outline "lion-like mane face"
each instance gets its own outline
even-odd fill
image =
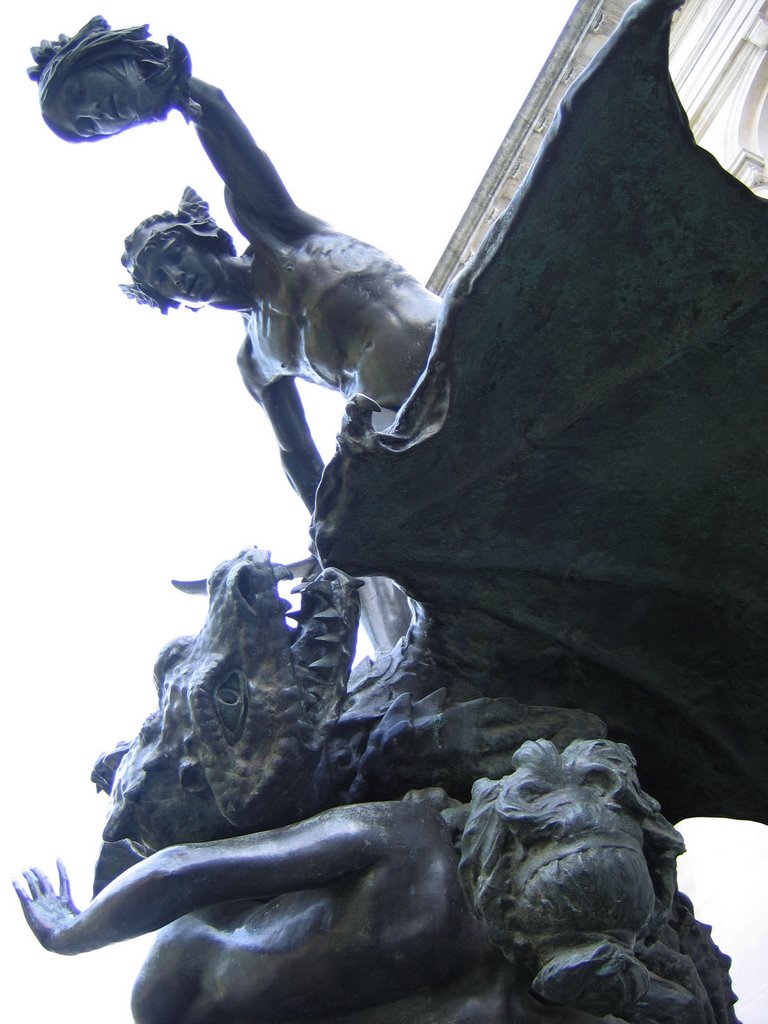
[[[526,849],[542,842],[562,842],[586,831],[598,828],[636,831],[638,820],[658,812],[658,804],[640,789],[633,757],[628,747],[605,739],[572,742],[562,753],[548,740],[529,741],[523,744],[512,758],[513,772],[499,781],[479,780],[473,790],[472,828],[468,830],[468,844],[472,835],[489,828],[509,834],[510,841],[519,846],[518,856],[523,857]]]
[[[654,895],[644,851],[644,835],[648,827],[665,836],[668,847],[682,852],[682,839],[661,816],[658,803],[641,790],[632,754],[627,746],[602,739],[572,742],[561,755],[547,739],[523,743],[513,758],[513,773],[499,780],[480,779],[473,788],[472,807],[462,841],[461,880],[468,897],[485,919],[491,937],[502,945],[513,935],[524,944],[526,929],[538,926],[528,914],[533,904],[547,903],[548,912],[537,914],[543,924],[550,913],[554,927],[576,927],[595,911],[594,928],[602,928],[601,913],[608,929],[615,894],[637,896],[636,908],[626,899],[633,927],[643,925],[653,911]],[[618,890],[604,893],[607,910],[590,905],[590,893],[605,889],[605,882]],[[603,869],[609,860],[613,866],[610,872]]]
[[[572,742],[561,755],[550,741],[527,741],[515,754],[512,761],[514,772],[500,781],[494,791],[493,803],[500,822],[513,831],[517,840],[525,847],[544,841],[562,841],[587,830],[599,828],[636,830],[629,823],[659,811],[658,803],[641,791],[635,769],[635,761],[628,747],[604,739]]]

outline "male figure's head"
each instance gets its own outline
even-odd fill
[[[54,42],[45,40],[31,51],[36,64],[28,70],[29,77],[38,83],[43,118],[54,133],[68,141],[91,140],[121,132],[135,124],[163,119],[173,107],[186,113],[189,103],[190,62],[186,48],[175,39],[169,38],[167,47],[148,41],[148,25],[113,31],[102,17],[94,17],[71,38],[63,34]]]
[[[189,186],[184,192],[176,214],[169,211],[145,219],[126,240],[122,262],[133,278],[134,286],[121,286],[128,296],[165,312],[183,303],[193,307],[210,303],[236,308],[246,301],[246,296],[241,294],[243,279],[241,261],[237,258],[233,238],[210,217],[208,205]]]

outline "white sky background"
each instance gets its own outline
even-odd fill
[[[197,76],[223,87],[303,208],[391,253],[421,279],[426,280],[571,9],[570,0],[391,1],[385,6],[350,1],[146,5],[118,0],[100,11],[89,5],[38,0],[5,17],[2,62],[4,117],[3,371],[0,377],[5,497],[2,535],[4,692],[9,703],[2,751],[5,816],[0,881],[35,863],[50,871],[58,854],[69,864],[77,902],[87,902],[106,804],[88,781],[97,753],[132,735],[155,701],[150,672],[159,647],[176,635],[198,630],[206,602],[173,591],[170,578],[199,578],[244,547],[257,543],[287,561],[306,551],[306,515],[282,475],[266,420],[242,387],[234,361],[242,333],[238,315],[211,310],[163,316],[128,302],[120,293],[122,240],[144,216],[176,206],[185,184],[195,187],[227,226],[221,187],[192,131],[179,117],[99,143],[70,146],[51,135],[39,116],[36,87],[24,75],[30,46],[63,31],[71,34],[97,12],[120,27],[149,21],[158,41],[171,32],[188,44]],[[1,882],[5,1019],[129,1024],[129,991],[147,945],[146,939],[71,959],[43,952],[25,926],[9,883]],[[768,1017],[762,967],[750,967],[750,951],[766,949],[766,829],[736,826],[738,848],[751,850],[754,872],[722,862],[708,871],[704,855],[721,841],[694,824],[685,832],[695,853],[684,859],[685,882],[702,920],[715,921],[715,939],[735,957],[745,947],[733,972],[743,1024],[763,1024]],[[329,394],[324,429],[326,453],[330,451],[342,404]]]

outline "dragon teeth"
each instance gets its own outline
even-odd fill
[[[342,639],[340,635],[336,633],[327,633],[312,638],[317,642],[322,643],[339,645]]]
[[[309,668],[316,670],[335,669],[338,663],[337,659],[331,655],[327,655],[309,664]]]
[[[342,619],[338,612],[334,607],[329,607],[313,614],[312,618],[319,619]]]

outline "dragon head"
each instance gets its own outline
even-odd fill
[[[209,579],[209,613],[199,634],[172,641],[161,653],[154,671],[160,704],[123,756],[111,758],[111,811],[104,836],[110,842],[126,838],[144,853],[175,843],[202,841],[271,828],[300,819],[316,810],[314,780],[328,732],[336,722],[345,696],[359,613],[357,591],[361,582],[329,568],[301,586],[301,607],[295,629],[285,622],[289,605],[277,593],[277,582],[291,576],[290,570],[272,564],[268,553],[251,548],[219,566]]]

